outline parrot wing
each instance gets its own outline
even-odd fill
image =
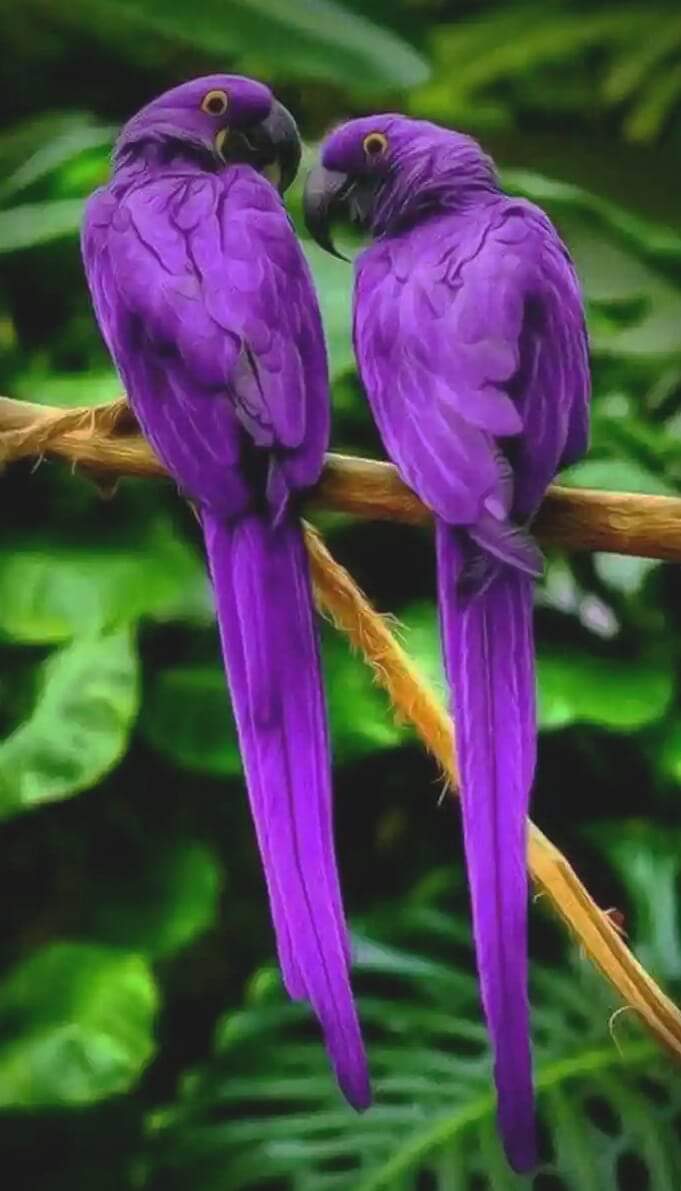
[[[354,320],[355,345],[369,397],[389,452],[407,482],[432,510],[451,524],[473,526],[510,515],[523,520],[532,515],[564,456],[578,456],[586,444],[589,385],[585,332],[578,285],[569,258],[544,216],[533,205],[514,202],[492,223],[469,230],[463,241],[453,217],[445,217],[411,246],[397,237],[378,243],[360,258]]]
[[[175,397],[188,408],[192,394],[215,398],[213,418],[203,413],[212,431],[234,440],[227,426],[230,411],[255,445],[280,453],[288,481],[293,489],[313,483],[319,475],[328,438],[328,378],[321,322],[307,265],[274,189],[248,167],[236,167],[219,174],[148,180],[117,201],[108,191],[99,191],[88,204],[83,239],[95,305],[108,344],[120,361],[122,345],[141,345],[154,358],[167,384],[177,380]],[[142,423],[159,421],[157,411],[140,411]],[[150,437],[157,438],[156,427],[148,426]]]

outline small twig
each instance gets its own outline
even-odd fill
[[[306,540],[319,604],[360,651],[389,696],[396,714],[412,724],[456,791],[457,777],[451,719],[380,615],[372,607],[347,571],[333,559],[316,530],[306,525]],[[589,957],[665,1048],[681,1061],[681,1014],[638,962],[608,917],[595,903],[564,856],[534,824],[529,823],[528,862],[535,884],[544,892]],[[58,410],[0,398],[0,462],[43,455],[56,455],[100,473],[123,475],[163,475],[163,468],[137,432],[125,400],[92,409]],[[571,548],[611,550],[664,558],[681,558],[681,500],[628,494],[575,491],[553,488],[536,523],[542,539]],[[429,514],[387,464],[330,456],[321,482],[312,497],[312,504],[352,513],[415,524],[428,524]]]

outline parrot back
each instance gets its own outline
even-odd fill
[[[82,239],[84,261],[98,319],[143,430],[183,492],[194,501],[231,518],[249,508],[270,506],[273,516],[279,515],[290,494],[317,481],[328,440],[330,414],[326,355],[319,311],[307,265],[277,194],[252,169],[237,167],[216,175],[178,171],[134,179],[134,183],[97,192],[88,204]]]
[[[385,445],[406,482],[439,517],[489,539],[493,521],[523,523],[534,514],[558,468],[587,450],[590,385],[587,342],[581,293],[570,258],[546,216],[532,204],[498,195],[476,208],[435,215],[398,234],[377,239],[358,259],[354,305],[354,340],[359,369]]]

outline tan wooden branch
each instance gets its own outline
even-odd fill
[[[450,717],[390,629],[388,619],[378,615],[347,571],[334,560],[316,530],[306,525],[306,538],[319,606],[360,651],[389,696],[396,715],[412,724],[455,790],[458,781]],[[598,907],[560,850],[530,821],[528,840],[528,861],[533,878],[594,963],[662,1045],[681,1062],[681,1014],[636,959],[606,913]],[[101,475],[163,475],[163,468],[139,434],[125,399],[93,409],[57,409],[0,398],[0,462],[45,455],[59,457]],[[681,559],[681,500],[636,494],[576,491],[553,487],[535,524],[541,539],[571,549],[600,549],[666,559]],[[427,525],[430,514],[400,481],[391,465],[330,455],[320,484],[311,495],[310,505],[371,517]]]
[[[102,474],[149,476],[162,474],[164,469],[140,434],[125,398],[92,408],[63,409],[0,398],[0,463],[43,455],[56,456]],[[533,526],[540,541],[574,551],[606,551],[681,562],[681,498],[623,492],[612,492],[552,486]],[[310,505],[375,520],[389,520],[418,525],[430,523],[430,513],[400,479],[390,463],[330,454],[319,485],[310,495]]]

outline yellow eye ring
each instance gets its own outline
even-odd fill
[[[222,116],[226,112],[228,105],[228,96],[226,92],[221,90],[210,90],[204,97],[201,103],[201,109],[206,113],[213,116]]]
[[[386,136],[379,132],[372,132],[365,137],[363,141],[363,149],[368,158],[376,158],[386,152],[388,148],[388,140]]]

